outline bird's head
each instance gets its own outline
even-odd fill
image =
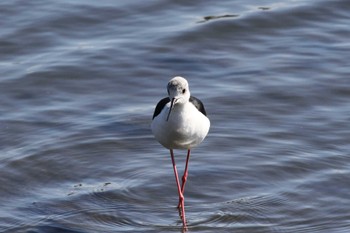
[[[168,121],[172,108],[177,104],[184,104],[188,102],[190,97],[189,85],[186,79],[182,77],[178,76],[176,76],[170,80],[167,86],[167,89],[168,93],[171,103],[170,109],[167,118]]]

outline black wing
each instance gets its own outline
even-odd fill
[[[158,102],[158,104],[156,106],[152,119],[153,119],[160,114],[165,105],[169,102],[170,102],[170,101],[169,97],[165,97],[167,98],[164,98]]]
[[[206,112],[203,104],[200,100],[193,96],[190,96],[190,97],[189,101],[203,114],[206,116]]]

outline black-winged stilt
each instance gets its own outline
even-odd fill
[[[206,115],[206,112],[203,103],[198,99],[190,95],[189,86],[187,80],[178,76],[170,80],[167,86],[168,97],[162,99],[158,103],[155,109],[151,126],[152,131],[157,141],[166,148],[170,150],[171,157],[179,196],[179,202],[178,206],[183,224],[186,228],[186,222],[184,200],[184,190],[188,172],[188,166],[191,149],[201,143],[208,133],[210,126],[210,122]],[[177,170],[173,150],[176,149],[187,149],[187,158],[181,186],[180,183]]]

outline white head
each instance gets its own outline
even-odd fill
[[[176,104],[184,104],[188,102],[190,97],[189,85],[186,79],[182,77],[178,76],[176,76],[170,80],[167,86],[167,89],[168,93],[171,103],[170,109],[167,117],[167,121],[169,117],[172,109]]]

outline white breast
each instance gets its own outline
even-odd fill
[[[151,126],[152,131],[156,139],[165,147],[169,149],[189,149],[198,145],[201,143],[208,133],[210,126],[210,122],[208,118],[200,112],[197,109],[192,103],[188,102],[185,104],[176,104],[172,110],[169,118],[167,122],[166,120],[169,110],[170,104],[167,104],[158,116],[153,119]]]

